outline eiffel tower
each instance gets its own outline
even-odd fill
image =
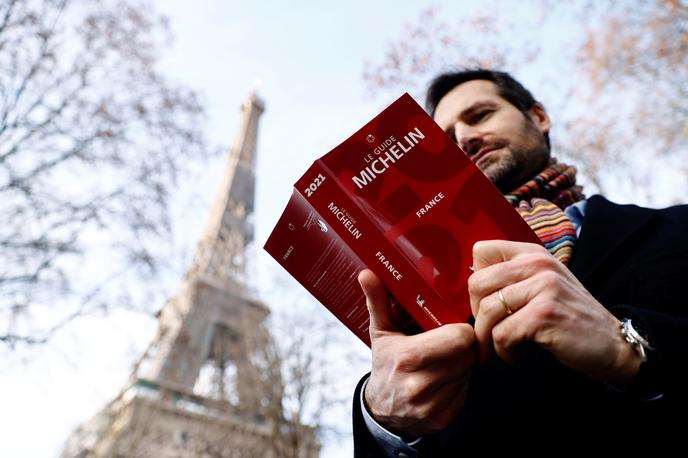
[[[281,423],[282,384],[277,362],[271,358],[270,341],[264,322],[269,312],[267,307],[252,297],[246,286],[246,249],[253,238],[252,216],[254,207],[255,161],[259,118],[264,110],[264,103],[253,92],[241,106],[241,124],[192,265],[175,293],[159,312],[159,328],[156,336],[136,366],[130,382],[120,394],[97,414],[72,433],[62,454],[63,458],[86,457],[275,457],[309,458],[318,456],[319,446],[313,430],[307,426]],[[301,444],[295,448],[284,441],[285,431],[301,436]]]

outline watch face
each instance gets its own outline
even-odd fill
[[[628,319],[631,329],[635,331],[637,334],[648,342],[649,342],[649,336],[646,327],[642,321],[637,319]]]
[[[642,321],[638,320],[635,320],[631,322],[631,323],[633,327],[639,335],[648,341],[649,341],[649,334],[646,327]]]
[[[630,318],[625,318],[622,323],[621,330],[623,336],[642,356],[644,363],[647,359],[646,352],[654,350],[648,340],[645,333],[645,336],[639,331],[638,320],[634,323]]]

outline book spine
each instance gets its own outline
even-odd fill
[[[336,179],[318,159],[296,184],[297,189],[312,207],[342,239],[362,261],[365,265],[377,275],[392,295],[425,331],[445,324],[460,321],[458,317],[442,299],[430,284],[422,278],[418,271],[379,230],[369,219],[361,209],[341,188]]]

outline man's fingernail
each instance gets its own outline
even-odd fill
[[[468,268],[473,272],[475,272],[475,267],[472,265],[471,264]]]

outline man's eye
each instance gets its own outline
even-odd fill
[[[493,111],[489,110],[483,110],[479,112],[478,112],[475,117],[476,120],[481,120],[489,116],[489,114]]]

